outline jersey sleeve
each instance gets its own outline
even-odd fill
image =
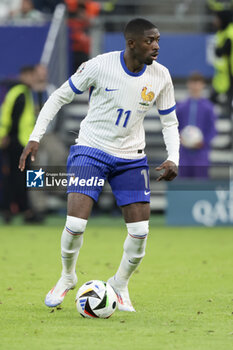
[[[174,110],[165,116],[160,115],[160,118],[162,126],[162,132],[168,155],[167,161],[168,160],[173,161],[178,167],[179,161],[179,155],[180,139],[178,129],[178,121],[176,116],[176,112]]]
[[[90,60],[81,64],[77,70],[69,79],[69,84],[74,93],[78,94],[82,94],[85,91],[92,86],[96,86],[96,82],[98,71],[98,58],[94,58]]]
[[[36,122],[35,126],[31,135],[29,141],[33,141],[40,142],[41,139],[46,131],[48,125],[53,119],[58,112],[62,106],[69,103],[74,99],[75,95],[73,91],[70,87],[68,81],[66,81],[59,89],[55,90],[45,103],[40,112]]]
[[[156,100],[156,104],[158,111],[160,115],[165,115],[171,113],[174,109],[175,111],[176,106],[174,94],[174,89],[171,77],[168,70],[165,70],[165,74],[164,79],[165,79],[165,83]]]

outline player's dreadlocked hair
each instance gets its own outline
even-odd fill
[[[144,33],[144,31],[149,30],[154,28],[158,28],[156,26],[147,20],[142,18],[137,18],[132,20],[126,25],[126,26],[124,30],[124,36],[126,39],[129,38],[141,35],[145,34]]]

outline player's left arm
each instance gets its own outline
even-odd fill
[[[159,171],[163,170],[163,173],[158,177],[157,181],[165,180],[170,181],[176,177],[178,173],[179,156],[180,138],[178,128],[178,121],[175,110],[176,106],[174,95],[174,90],[171,78],[168,70],[165,71],[166,75],[165,78],[166,82],[156,101],[156,103],[160,117],[160,119],[162,126],[162,131],[165,144],[168,156],[166,161],[161,164],[161,165],[155,169]]]
[[[180,139],[178,129],[178,121],[176,115],[175,110],[174,110],[168,114],[164,115],[160,115],[160,118],[162,126],[162,131],[165,144],[168,155],[168,159],[155,169],[158,171],[164,170],[157,180],[158,181],[164,180],[169,181],[173,180],[177,176],[178,172],[179,156],[179,151]]]

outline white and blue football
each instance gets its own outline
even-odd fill
[[[117,298],[116,294],[111,286],[106,282],[98,280],[93,280],[87,282],[80,287],[77,293],[75,302],[78,311],[83,317],[90,318],[109,318],[113,314],[117,307]]]

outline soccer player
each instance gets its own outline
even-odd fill
[[[164,180],[169,181],[176,177],[179,157],[179,144],[178,123],[175,112],[174,90],[170,75],[167,69],[156,61],[158,56],[160,33],[155,25],[144,19],[137,18],[131,21],[126,25],[124,33],[127,48],[121,52],[116,51],[100,55],[86,62],[80,66],[75,74],[50,96],[41,111],[34,129],[20,159],[19,168],[23,171],[25,167],[25,160],[30,153],[33,161],[41,139],[49,122],[64,104],[71,102],[76,94],[80,94],[90,88],[90,103],[88,112],[81,124],[78,138],[75,145],[71,146],[70,154],[68,160],[68,173],[75,173],[75,178],[88,180],[92,177],[102,179],[108,179],[117,203],[121,207],[128,233],[124,245],[123,256],[116,274],[108,280],[118,296],[118,308],[123,311],[135,311],[130,300],[128,289],[129,278],[138,266],[145,255],[145,250],[149,227],[150,205],[150,195],[147,158],[144,152],[145,142],[143,123],[146,112],[152,108],[155,102],[160,115],[168,158],[156,169],[161,172],[158,181]],[[68,188],[68,206],[66,222],[61,238],[62,272],[61,277],[55,286],[50,290],[45,299],[45,304],[50,307],[54,307],[60,304],[69,290],[75,287],[77,280],[75,268],[79,252],[83,242],[83,236],[94,201],[98,200],[102,187],[97,185],[91,188],[78,186],[71,182]]]

